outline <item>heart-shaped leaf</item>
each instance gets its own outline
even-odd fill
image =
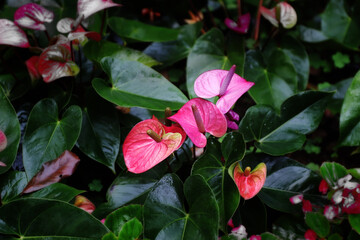
[[[59,182],[63,178],[70,177],[73,173],[80,160],[76,155],[68,151],[66,151],[56,159],[44,163],[41,169],[29,182],[23,191],[23,193],[29,193],[43,188],[53,183]]]
[[[77,196],[86,191],[76,189],[67,185],[60,183],[54,183],[50,185],[30,194],[22,195],[22,197],[27,198],[39,198],[50,199],[54,199],[66,202],[69,202]]]
[[[349,217],[349,222],[352,228],[359,234],[360,234],[360,214],[350,214]]]
[[[305,221],[306,223],[311,229],[315,231],[318,236],[322,238],[326,237],[329,234],[330,230],[330,226],[329,222],[325,217],[323,214],[316,212],[307,212],[305,216]]]
[[[5,174],[0,176],[1,201],[2,204],[6,204],[14,199],[19,195],[20,195],[27,183],[26,172],[10,171]]]
[[[35,3],[29,3],[22,6],[15,11],[14,18],[15,23],[20,26],[26,28],[37,30],[45,31],[47,27],[43,24],[46,23],[50,23],[53,21],[54,17],[54,13]]]
[[[119,234],[119,235],[118,239],[129,240],[138,239],[141,234],[142,234],[143,228],[142,223],[136,218],[132,218],[132,219],[126,222],[123,226]]]
[[[243,135],[237,132],[230,132],[225,135],[225,136],[222,141],[221,147],[221,151],[223,156],[225,160],[225,165],[228,167],[235,162],[238,161],[242,160],[245,155],[246,145],[244,140]]]
[[[97,12],[108,8],[122,5],[115,3],[111,0],[78,0],[77,7],[77,12],[79,16],[84,15],[84,18],[87,18],[93,14]]]
[[[157,240],[164,240],[171,236],[175,239],[200,240],[215,240],[218,236],[218,230],[219,212],[215,197],[205,180],[199,175],[190,176],[184,183],[184,189],[181,181],[175,174],[167,174],[157,183],[149,194],[145,202],[144,209],[144,214],[145,236]],[[188,214],[184,207],[184,195],[186,199],[189,207]]]
[[[10,101],[6,96],[4,90],[0,85],[0,117],[1,115],[0,122],[0,131],[2,132],[0,142],[1,147],[0,156],[0,160],[3,164],[0,167],[0,174],[4,173],[10,168],[16,157],[20,139],[20,127],[18,119],[15,111]]]
[[[0,44],[8,45],[17,47],[26,48],[30,47],[27,37],[23,30],[16,25],[11,21],[6,19],[0,19]]]
[[[278,116],[272,108],[264,105],[257,105],[248,109],[245,116],[240,123],[239,130],[243,134],[246,141],[256,140],[255,146],[267,153],[273,155],[281,155],[300,149],[305,141],[305,135],[315,130],[320,123],[327,102],[332,93],[316,91],[306,91],[293,96],[288,99],[282,104],[280,117]]]
[[[30,179],[40,170],[43,163],[56,159],[66,150],[71,150],[75,144],[80,133],[82,117],[81,110],[78,106],[70,106],[63,114],[61,118],[59,116],[57,104],[53,99],[43,99],[34,106],[30,114],[24,138],[23,147],[23,160],[28,179]]]
[[[186,96],[176,87],[172,84],[159,73],[152,69],[138,62],[132,61],[124,61],[118,58],[106,57],[101,62],[102,67],[109,77],[111,82],[111,86],[103,80],[97,78],[92,81],[92,85],[99,95],[111,102],[124,107],[134,107],[136,106],[154,110],[163,111],[167,106],[174,110],[180,109],[187,101]]]

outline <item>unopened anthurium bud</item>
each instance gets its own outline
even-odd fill
[[[0,130],[0,152],[4,150],[7,146],[7,138],[4,132]]]
[[[284,28],[289,29],[295,26],[295,25],[297,21],[297,15],[293,7],[289,4],[285,2],[281,2],[277,4],[277,7],[279,15],[278,19]]]
[[[95,206],[90,200],[83,196],[79,195],[77,196],[76,196],[74,205],[78,207],[91,214],[95,209]]]

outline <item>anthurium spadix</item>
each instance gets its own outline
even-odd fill
[[[266,8],[262,6],[260,8],[260,12],[264,18],[271,22],[270,23],[276,27],[279,27],[279,21],[283,27],[287,29],[289,29],[296,25],[297,20],[297,16],[296,12],[293,7],[289,4],[285,2],[279,2],[274,8],[270,9]]]
[[[104,9],[106,9],[112,7],[121,6],[121,4],[114,3],[112,0],[78,0],[77,9],[79,17],[80,16],[84,15],[84,18],[87,18],[93,14]]]
[[[185,132],[192,141],[194,145],[201,148],[206,146],[207,140],[204,134],[207,132],[216,137],[220,137],[224,135],[227,129],[227,125],[226,118],[214,104],[206,100],[199,98],[194,98],[187,102],[177,113],[167,119],[177,122],[183,128]]]
[[[233,169],[233,172],[231,174],[238,188],[241,198],[242,196],[245,200],[253,198],[260,191],[264,184],[266,179],[266,165],[263,163],[258,164],[254,170],[253,168],[252,172],[250,167],[246,167],[244,171],[243,171],[238,163],[236,163],[235,167],[230,167],[229,170]]]
[[[220,97],[216,103],[216,106],[219,108],[220,112],[224,114],[228,112],[238,99],[254,85],[254,82],[249,82],[244,79],[235,73],[236,66],[234,64],[229,71],[225,70],[213,70],[207,71],[201,74],[195,81],[194,86],[194,90],[197,96],[203,98],[211,98],[216,96]]]
[[[236,22],[229,18],[226,18],[224,21],[225,25],[230,29],[238,33],[244,34],[247,33],[249,27],[250,21],[250,13],[246,13],[246,14],[239,16],[237,22]]]
[[[172,153],[180,147],[182,142],[182,137],[181,133],[166,132],[162,124],[158,120],[152,119],[147,119],[135,125],[129,133],[126,138],[123,145],[123,152],[125,164],[130,172],[137,173],[141,173],[150,169],[168,157]]]
[[[54,17],[54,13],[37,4],[33,3],[29,3],[24,5],[17,9],[14,15],[14,20],[16,24],[22,27],[31,29],[36,30],[45,31],[46,29],[45,25],[44,24],[45,22],[50,23],[53,21]]]
[[[0,45],[7,45],[24,48],[28,48],[30,46],[26,35],[24,31],[13,22],[9,20],[5,19],[0,19]]]

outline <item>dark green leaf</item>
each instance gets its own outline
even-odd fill
[[[303,224],[304,220],[303,215],[299,218],[296,217],[292,215],[282,215],[281,217],[277,219],[273,225],[273,233],[280,237],[280,239],[287,240],[295,240],[304,239],[304,234],[308,227]]]
[[[340,235],[336,233],[332,234],[328,237],[328,240],[343,240],[343,237]]]
[[[167,106],[174,110],[180,109],[188,100],[184,94],[175,86],[166,79],[159,73],[152,69],[138,62],[132,61],[123,61],[117,58],[105,57],[101,62],[103,68],[110,78],[111,86],[101,79],[94,79],[92,83],[98,94],[107,100],[123,107],[133,107],[137,106],[149,109],[163,111]]]
[[[324,91],[336,91],[330,100],[327,107],[328,108],[335,114],[340,113],[346,93],[352,81],[352,77],[347,79],[343,80],[331,85],[321,88],[320,84],[319,86],[319,90]]]
[[[324,33],[319,30],[301,25],[299,25],[299,27],[300,39],[305,42],[314,43],[322,42],[328,40],[328,37],[324,35]]]
[[[136,218],[132,218],[132,219],[126,222],[123,226],[119,234],[119,239],[124,240],[137,240],[140,235],[141,235],[143,228],[141,222]]]
[[[336,188],[338,187],[337,182],[339,179],[345,177],[348,173],[346,168],[340,164],[335,162],[325,162],[321,165],[320,170],[320,172],[322,176],[322,178],[326,180],[326,181],[332,188]]]
[[[27,180],[25,172],[22,172],[12,171],[0,176],[1,201],[3,205],[4,204],[5,204],[16,198],[23,190],[27,184]]]
[[[248,109],[245,116],[240,123],[238,131],[244,134],[245,141],[255,140],[255,146],[257,147],[266,153],[273,155],[282,155],[300,149],[305,141],[305,135],[315,130],[319,125],[328,100],[332,93],[313,91],[306,91],[293,96],[286,100],[281,107],[281,114],[279,117],[272,108],[262,105],[257,105]]]
[[[317,233],[318,236],[322,238],[327,236],[329,234],[330,230],[330,224],[329,222],[323,214],[316,212],[307,212],[305,216],[305,221],[308,226]]]
[[[221,144],[221,150],[222,154],[225,159],[226,163],[226,166],[228,167],[234,162],[242,160],[245,155],[246,145],[244,141],[244,138],[242,134],[237,132],[231,132],[226,134]]]
[[[22,196],[25,197],[36,198],[55,199],[66,202],[70,202],[73,198],[82,193],[86,191],[76,189],[67,185],[60,183],[55,183],[40,190],[30,194]]]
[[[279,237],[271,233],[267,232],[263,233],[261,235],[261,240],[281,240]]]
[[[267,227],[267,212],[265,206],[258,197],[255,197],[240,203],[239,208],[235,214],[240,211],[241,222],[240,223],[246,227],[246,230],[248,234],[248,236],[255,235],[259,234],[266,231]]]
[[[111,232],[110,232],[106,234],[102,237],[102,240],[118,240],[118,238]]]
[[[360,234],[360,214],[350,214],[349,217],[349,221],[352,228],[359,234]]]
[[[147,24],[134,20],[129,20],[124,18],[116,17],[111,17],[108,22],[110,28],[117,34],[122,37],[128,38],[140,41],[147,42],[159,42],[175,40],[177,39],[179,33],[179,29],[173,29],[161,27],[156,26]]]
[[[231,63],[236,65],[236,73],[242,77],[244,77],[245,54],[245,41],[244,37],[240,36],[240,35],[233,32],[230,32],[228,37],[228,41],[227,50],[228,57]]]
[[[4,173],[10,168],[14,161],[17,153],[20,140],[20,127],[18,119],[15,111],[11,103],[8,99],[2,87],[0,85],[0,129],[5,135],[7,139],[7,146],[4,150],[0,152],[0,161],[6,164],[8,166],[0,166],[0,174]]]
[[[23,149],[23,160],[28,179],[31,179],[40,169],[43,163],[56,159],[66,150],[71,150],[75,144],[80,133],[82,117],[81,110],[78,106],[71,106],[63,113],[61,118],[60,118],[57,105],[53,99],[43,99],[35,105],[30,114],[24,138]]]

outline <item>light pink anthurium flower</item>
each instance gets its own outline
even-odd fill
[[[266,165],[263,163],[259,163],[256,167],[252,172],[250,167],[246,167],[244,171],[243,172],[239,164],[236,164],[233,175],[234,180],[238,188],[240,194],[245,200],[253,198],[260,191],[264,184],[266,179]]]
[[[216,137],[220,137],[224,135],[227,129],[227,125],[226,118],[214,104],[206,100],[199,98],[194,98],[187,102],[177,113],[170,117],[167,118],[180,124],[188,136],[197,147],[202,148],[206,146],[207,140],[204,134],[207,132]]]
[[[230,109],[241,96],[251,88],[254,84],[253,82],[249,82],[244,79],[235,73],[235,64],[229,71],[225,70],[213,70],[207,71],[201,74],[195,81],[194,86],[194,90],[197,96],[203,98],[210,98],[218,96],[219,98],[216,104],[222,114],[227,113]]]
[[[229,18],[226,18],[224,21],[225,25],[230,29],[238,33],[244,34],[247,33],[249,27],[250,21],[250,13],[246,13],[246,14],[239,16],[237,22],[236,22]]]
[[[7,146],[7,138],[4,132],[0,130],[0,152],[2,152]]]
[[[104,9],[106,9],[112,7],[121,6],[121,4],[114,3],[112,0],[78,0],[77,8],[78,14],[79,16],[83,15],[85,19],[86,18],[87,18],[93,14]]]
[[[279,2],[274,8],[270,9],[268,9],[262,6],[260,8],[260,12],[270,23],[276,27],[279,27],[279,21],[283,27],[287,29],[289,29],[296,25],[297,19],[297,15],[294,9],[291,5],[286,2]]]
[[[168,157],[172,153],[180,147],[182,142],[182,137],[181,133],[166,132],[162,124],[158,120],[152,119],[147,119],[135,125],[129,133],[126,138],[123,145],[123,152],[125,163],[129,171],[135,173],[141,173],[150,169]]]
[[[44,31],[47,29],[46,28],[44,24],[45,22],[50,23],[53,21],[54,17],[54,13],[37,4],[33,3],[29,3],[24,5],[17,9],[14,16],[14,20],[16,24],[22,27],[31,29],[36,30]]]
[[[73,31],[73,26],[75,22],[75,20],[70,18],[65,18],[63,19],[62,19],[58,22],[56,27],[59,32],[64,33],[69,33],[68,38],[69,41],[76,41],[73,43],[77,44],[79,41],[82,45],[87,41],[87,37],[96,41],[100,41],[101,40],[101,36],[99,33],[95,32],[88,32],[83,29],[81,25],[78,25]]]
[[[30,47],[28,40],[24,31],[11,21],[6,19],[0,19],[0,45],[9,45],[17,47],[26,48]]]

